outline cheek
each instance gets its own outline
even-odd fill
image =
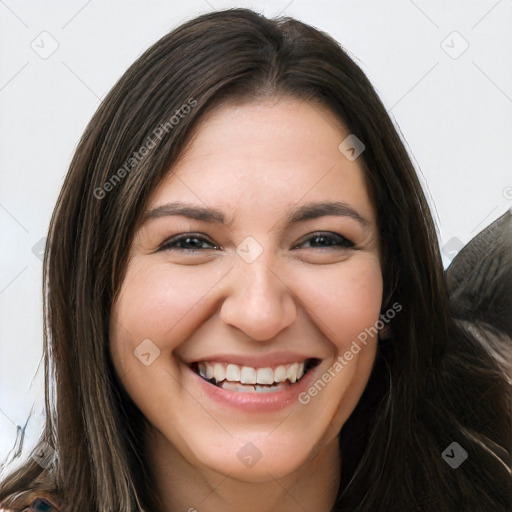
[[[317,270],[311,274],[303,273],[300,279],[302,296],[308,298],[303,301],[315,314],[318,319],[317,324],[327,338],[340,349],[344,349],[367,328],[375,325],[379,317],[382,301],[383,282],[379,263],[377,258],[371,255],[345,262],[322,271]]]
[[[335,438],[356,406],[367,384],[375,358],[377,347],[376,325],[381,311],[383,283],[378,255],[361,254],[352,259],[326,268],[311,274],[303,273],[301,279],[301,291],[307,299],[305,303],[314,322],[331,344],[332,358],[322,374],[302,396],[301,403],[306,403],[312,417],[316,417],[321,424],[322,436],[325,443]]]
[[[121,376],[131,373],[133,378],[141,369],[140,361],[134,357],[134,352],[144,340],[149,340],[157,346],[161,356],[166,356],[190,334],[190,322],[194,314],[194,310],[199,307],[202,300],[223,275],[214,269],[208,272],[199,272],[193,266],[170,270],[158,265],[141,265],[136,263],[130,264],[118,298],[112,309],[110,328],[111,352],[114,363]],[[160,364],[163,357],[155,361]]]
[[[162,352],[170,351],[190,335],[190,324],[196,315],[201,313],[201,302],[213,295],[215,287],[230,269],[214,265],[201,270],[196,266],[168,267],[157,265],[146,265],[134,263],[130,265],[112,315],[111,340],[117,347],[118,354],[133,355],[133,350],[145,339],[154,340]],[[289,286],[312,316],[312,320],[328,339],[336,345],[347,344],[366,328],[375,324],[379,316],[382,297],[382,278],[378,259],[369,253],[337,265],[326,265],[308,269],[302,267],[289,274]]]

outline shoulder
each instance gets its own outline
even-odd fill
[[[52,493],[41,491],[33,491],[31,492],[25,493],[10,504],[7,508],[2,508],[0,504],[0,512],[60,512],[60,506],[61,506],[59,497]]]
[[[28,506],[22,512],[59,512],[60,510],[55,501],[55,497],[46,496],[42,496],[39,494],[32,499],[28,504]]]
[[[456,256],[446,271],[446,276],[453,316],[462,320],[490,325],[512,339],[512,209],[510,209],[471,240]]]

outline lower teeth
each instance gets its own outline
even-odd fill
[[[224,380],[220,383],[215,385],[221,388],[227,390],[239,392],[258,393],[266,393],[278,391],[287,388],[290,384],[285,382],[272,385],[246,385],[236,382],[232,382]]]
[[[215,379],[205,379],[203,376],[202,378],[211,384],[226,390],[239,392],[254,393],[267,393],[279,391],[287,388],[293,384],[288,381],[277,383],[272,384],[274,385],[242,384],[238,382],[233,382],[224,380],[219,383],[216,382]],[[300,382],[300,378],[299,380],[295,382]]]

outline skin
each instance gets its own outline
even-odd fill
[[[236,511],[259,512],[303,510],[329,511],[334,502],[340,478],[338,432],[355,407],[367,383],[375,357],[377,339],[373,337],[307,405],[296,402],[279,411],[259,413],[224,408],[200,390],[184,363],[200,360],[211,354],[268,354],[283,350],[304,352],[321,360],[315,371],[320,377],[346,352],[360,333],[380,319],[383,286],[375,214],[367,191],[360,159],[351,162],[337,147],[349,134],[333,113],[321,106],[285,96],[251,103],[226,104],[214,110],[198,128],[188,148],[150,198],[148,211],[175,200],[222,210],[227,225],[175,216],[165,216],[149,220],[138,228],[131,250],[126,276],[111,314],[111,354],[115,367],[126,390],[149,422],[146,449],[164,511]],[[328,215],[289,225],[285,219],[299,205],[323,201],[343,201],[368,221],[364,225],[351,217]],[[264,252],[248,264],[235,250],[247,236],[254,237]],[[147,367],[134,354],[134,350],[148,338],[161,352]],[[255,465],[246,468],[236,453],[250,441],[263,455]],[[196,241],[197,251],[181,243],[159,250],[165,241],[185,233],[201,234],[205,241]],[[313,236],[318,231],[335,238],[326,242]],[[350,240],[355,245],[348,248],[337,234]]]

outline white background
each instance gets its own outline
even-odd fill
[[[38,242],[45,236],[54,203],[79,137],[102,99],[126,69],[147,47],[185,20],[214,9],[237,6],[252,7],[269,16],[288,14],[330,33],[355,57],[378,91],[405,138],[416,163],[436,218],[441,246],[455,251],[512,205],[512,0],[461,0],[453,1],[399,0],[333,1],[294,0],[231,2],[219,0],[188,0],[186,7],[175,1],[26,1],[0,0],[0,271],[0,461],[6,456],[16,437],[17,426],[24,426],[32,406],[36,415],[27,428],[26,447],[34,446],[42,420],[43,380],[39,366],[42,350],[41,260],[37,257]],[[454,257],[445,250],[445,265]],[[53,44],[58,48],[48,56]]]

